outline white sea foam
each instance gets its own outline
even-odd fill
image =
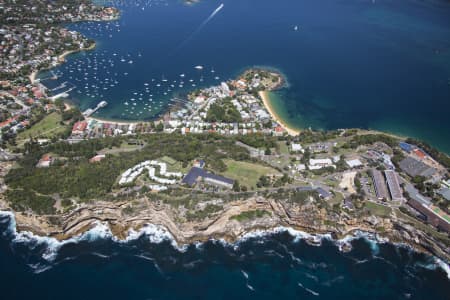
[[[450,280],[450,269],[449,264],[448,264],[440,259],[438,258],[434,258],[436,264],[446,273],[449,280]]]
[[[248,273],[243,270],[241,270],[242,275],[248,280],[249,276]]]
[[[187,246],[178,246],[173,237],[167,230],[160,226],[150,225],[145,226],[139,231],[130,230],[129,234],[125,240],[121,240],[113,236],[109,227],[105,224],[97,221],[91,229],[80,235],[61,241],[51,237],[45,237],[39,236],[27,231],[17,232],[15,218],[13,213],[0,211],[0,216],[7,217],[11,220],[10,221],[7,231],[13,236],[12,243],[15,244],[25,244],[32,249],[34,249],[38,246],[45,246],[45,250],[42,255],[43,259],[49,262],[54,261],[57,256],[58,250],[64,245],[72,243],[77,243],[82,241],[91,242],[98,240],[111,239],[116,242],[121,243],[127,243],[138,239],[146,235],[151,243],[160,243],[164,241],[170,241],[173,246],[180,251],[185,251]]]
[[[30,249],[34,249],[39,246],[45,246],[45,250],[42,255],[43,259],[49,262],[53,262],[57,256],[59,249],[66,244],[77,243],[82,241],[91,242],[104,239],[110,239],[118,243],[128,243],[143,237],[148,238],[149,242],[157,244],[168,240],[174,248],[181,252],[185,252],[189,245],[179,245],[176,241],[171,233],[163,226],[148,224],[143,227],[138,231],[130,230],[125,240],[121,240],[114,236],[107,224],[97,222],[91,229],[80,235],[61,241],[51,237],[45,237],[39,236],[27,231],[17,232],[16,225],[16,221],[13,213],[9,211],[0,211],[0,217],[9,217],[9,221],[8,228],[4,234],[11,234],[12,238],[12,243],[22,244],[26,244]],[[235,250],[239,248],[239,245],[251,239],[258,240],[263,243],[265,237],[275,234],[286,232],[294,237],[294,242],[307,239],[311,239],[315,242],[323,239],[333,241],[341,251],[344,244],[349,244],[354,240],[363,238],[369,243],[374,257],[379,253],[379,245],[390,241],[372,233],[360,231],[356,231],[351,235],[346,236],[339,240],[334,240],[330,234],[311,234],[291,228],[281,226],[268,230],[257,230],[246,233],[239,238],[236,242],[230,243],[222,239],[211,239],[211,241],[219,243],[225,247],[231,247]],[[439,258],[433,258],[434,262],[428,266],[431,268],[435,268],[439,267],[446,272],[448,278],[450,279],[450,266]],[[204,242],[193,243],[197,249],[203,249]],[[412,249],[408,244],[394,244],[397,246]],[[302,263],[300,259],[296,258],[293,254],[288,252],[293,260]],[[47,266],[37,266],[37,270],[46,270]]]
[[[44,253],[42,254],[42,258],[50,262],[54,260],[57,256],[58,250],[63,246],[70,243],[77,243],[81,241],[85,241],[90,242],[100,239],[104,239],[112,237],[112,234],[107,225],[100,223],[96,223],[96,225],[92,228],[86,232],[80,235],[66,240],[60,241],[54,238],[48,237],[43,237],[39,236],[27,231],[18,233],[14,227],[14,237],[12,241],[13,243],[30,245],[33,248],[40,246],[46,246]]]
[[[314,291],[310,289],[305,287],[302,283],[299,282],[298,285],[299,286],[301,287],[308,292],[315,296],[319,296],[319,293]]]
[[[317,283],[319,282],[319,280],[317,276],[311,274],[306,272],[307,273],[304,273],[307,278],[311,279]]]
[[[321,284],[328,287],[329,287],[336,282],[340,282],[344,280],[344,278],[341,274],[340,276],[338,276],[332,279],[326,281]]]
[[[111,257],[111,256],[96,252],[92,252],[91,254],[95,256],[100,258],[107,259]]]
[[[52,266],[50,265],[34,264],[30,264],[29,266],[33,271],[36,274],[42,273],[52,268]]]
[[[14,233],[16,230],[16,225],[15,218],[13,213],[9,211],[0,211],[0,217],[6,218],[5,217],[9,219],[9,223],[8,228],[4,233],[4,234],[9,233]]]
[[[135,231],[134,229],[130,229],[127,236],[125,240],[121,240],[115,237],[113,239],[120,243],[126,243],[137,240],[145,235],[151,243],[160,243],[167,240],[174,240],[172,235],[166,230],[162,227],[155,225],[149,224],[142,227],[139,231]]]

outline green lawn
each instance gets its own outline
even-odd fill
[[[334,180],[329,179],[325,179],[324,182],[327,186],[334,187],[335,189],[338,185],[338,182]]]
[[[116,155],[116,156],[120,154],[120,153],[137,151],[138,150],[142,149],[144,146],[138,145],[131,145],[127,143],[129,142],[123,141],[119,148],[115,147],[114,147],[111,149],[104,149],[98,152],[100,154],[105,154]]]
[[[384,216],[389,216],[391,212],[391,208],[382,205],[367,201],[366,203],[365,201],[365,208],[369,210],[372,214],[379,216],[386,217]]]
[[[277,142],[279,149],[279,153],[283,155],[283,154],[288,155],[290,154],[289,147],[287,146],[285,141],[279,141],[281,142]]]
[[[341,192],[336,192],[335,196],[331,198],[328,202],[330,205],[338,204],[342,203],[343,199],[344,201],[344,197]]]
[[[165,156],[159,159],[162,162],[164,162],[168,164],[169,165],[174,165],[178,162],[176,160],[168,156]]]
[[[450,217],[438,207],[434,207],[433,210],[434,212],[442,217],[448,222],[450,223]]]
[[[255,187],[256,189],[256,184],[262,175],[279,174],[279,172],[272,168],[257,164],[246,162],[237,161],[231,160],[223,160],[227,166],[227,171],[221,174],[232,179],[238,180],[241,186],[247,186],[248,188]]]
[[[180,172],[184,174],[187,174],[192,166],[192,164],[187,164],[189,165],[185,168],[183,168],[182,163],[182,162],[176,160],[168,156],[165,156],[161,158],[156,159],[161,162],[165,162],[167,164],[167,168],[169,172]]]
[[[45,138],[50,139],[56,135],[65,131],[66,126],[60,124],[62,119],[60,114],[53,112],[40,121],[30,128],[18,134],[17,139],[18,142],[28,140],[30,136],[37,138]]]

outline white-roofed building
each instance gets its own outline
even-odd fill
[[[355,168],[359,167],[363,165],[361,161],[358,159],[354,159],[352,160],[347,160],[346,163],[350,168]]]
[[[296,143],[292,143],[291,146],[291,151],[294,152],[302,152],[304,151],[301,145],[301,144]]]
[[[334,167],[334,166],[331,159],[327,158],[323,159],[310,159],[309,162],[309,169],[312,170],[317,170],[326,167]]]

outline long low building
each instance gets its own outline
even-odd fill
[[[182,183],[186,184],[191,187],[193,186],[201,180],[203,180],[207,183],[218,186],[226,188],[233,188],[234,180],[225,177],[210,173],[201,168],[193,167],[185,177],[183,178]]]
[[[430,207],[416,200],[412,199],[410,199],[407,203],[416,210],[426,217],[426,221],[430,224],[436,227],[441,230],[443,230],[448,233],[450,233],[450,223],[437,213],[433,211]]]
[[[388,199],[388,193],[383,176],[381,172],[375,169],[371,169],[371,173],[374,185],[376,195],[379,200],[384,200]]]
[[[403,196],[399,182],[396,171],[391,170],[387,170],[384,172],[386,177],[389,190],[391,197],[392,200],[402,200]]]

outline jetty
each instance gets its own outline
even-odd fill
[[[102,101],[94,108],[90,108],[84,111],[83,114],[84,117],[88,117],[95,113],[97,111],[101,108],[106,107],[108,103],[106,101]]]

